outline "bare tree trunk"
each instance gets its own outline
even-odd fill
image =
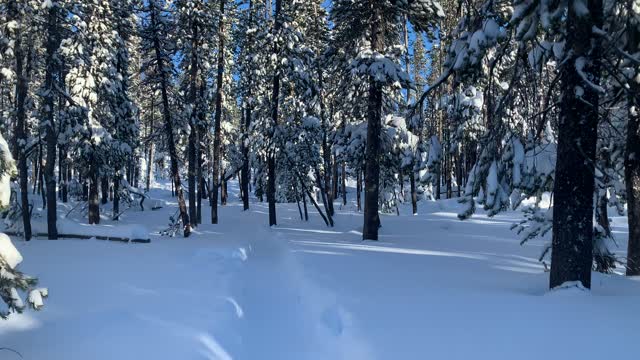
[[[333,226],[333,224],[332,215],[330,214],[328,202],[328,196],[323,189],[320,178],[320,172],[318,168],[317,167],[315,171],[316,175],[316,185],[319,189],[325,210],[327,213],[327,217],[328,217],[327,221]],[[304,183],[302,181],[300,178],[301,186],[305,189]],[[309,199],[312,200],[314,199]]]
[[[243,210],[245,211],[249,210],[249,186],[251,177],[249,151],[249,136],[252,113],[252,99],[251,87],[253,75],[252,71],[247,71],[246,75],[248,79],[247,83],[249,84],[244,102],[245,106],[244,115],[242,144],[241,143],[243,162],[241,170],[241,184],[240,184],[243,206]],[[249,0],[249,23],[253,25],[253,8],[254,0]],[[253,39],[252,34],[249,34],[247,40],[247,46],[252,50]]]
[[[584,57],[587,64],[583,71],[595,85],[600,81],[600,49],[591,31],[594,26],[601,28],[603,21],[603,9],[602,0],[589,0],[589,15],[583,16],[576,14],[574,8],[570,7],[566,22],[567,30],[566,50],[570,57],[562,68],[562,86],[563,90],[558,130],[558,144],[554,196],[552,257],[550,277],[550,289],[571,281],[579,282],[586,288],[591,288],[591,274],[593,255],[593,204],[595,185],[594,177],[597,134],[599,93],[593,86],[585,83],[575,66],[576,59]],[[585,90],[581,98],[574,90],[579,87]]]
[[[628,223],[629,231],[626,276],[640,276],[640,111],[640,84],[637,79],[637,73],[636,76],[630,83],[631,88],[627,96],[628,116],[627,135],[625,161],[625,180],[628,206]],[[628,52],[632,54],[638,51],[640,40],[640,33],[638,32],[637,25],[633,23],[630,18],[627,28],[629,33],[628,46]],[[633,3],[629,2],[629,13],[632,13],[631,5]]]
[[[198,65],[198,59],[197,57],[199,44],[198,43],[198,20],[194,16],[192,23],[191,55],[190,82],[190,96],[191,110],[189,126],[190,126],[189,142],[187,151],[188,155],[188,181],[189,215],[193,222],[197,225],[196,192],[196,170],[198,161],[196,151],[198,137],[197,114],[200,108],[197,97]]]
[[[113,218],[114,222],[119,220],[120,206],[120,193],[119,195],[120,187],[120,175],[116,174],[114,177],[113,182]]]
[[[346,183],[347,174],[346,169],[346,165],[343,161],[342,165],[341,174],[342,176],[341,181],[342,179],[341,185],[343,207],[344,206],[348,205],[347,204]]]
[[[206,133],[205,118],[205,114],[200,110],[199,115],[198,134],[197,138],[196,155],[197,157],[196,170],[197,197],[196,202],[196,218],[195,222],[198,224],[202,224],[202,199],[206,197],[206,193],[203,178],[204,156],[203,158],[204,137]],[[202,79],[200,89],[200,99],[204,99],[204,81]]]
[[[277,224],[276,212],[276,189],[275,184],[276,172],[275,151],[272,149],[268,155],[267,164],[268,175],[267,188],[267,196],[269,212],[269,225],[272,226]],[[280,75],[279,68],[277,68],[273,78],[272,105],[272,123],[274,135],[278,126],[279,98],[280,86]],[[282,0],[276,0],[275,23],[273,31],[275,35],[279,34],[281,26],[281,18]],[[274,46],[273,54],[277,56],[279,52],[279,48],[276,42]]]
[[[65,150],[61,150],[61,175],[62,183],[61,190],[62,196],[61,194],[61,199],[63,203],[68,203],[68,192],[70,177],[70,166],[69,162],[68,155],[65,148]]]
[[[89,224],[100,224],[100,211],[99,204],[100,202],[98,190],[99,185],[98,182],[98,172],[95,166],[93,160],[91,163],[89,173],[89,188],[88,211],[88,218]]]
[[[357,211],[359,212],[362,210],[361,205],[362,182],[362,171],[358,170],[357,174],[356,195]]]
[[[332,160],[332,180],[331,184],[332,190],[331,189],[332,195],[332,199],[334,200],[338,198],[338,192],[339,188],[338,183],[339,181],[338,176],[338,162],[335,155],[334,155]],[[332,204],[332,213],[333,211],[333,202]]]
[[[334,211],[333,204],[333,200],[334,200],[331,183],[331,171],[332,167],[331,156],[331,148],[328,143],[327,134],[325,134],[323,138],[323,146],[324,170],[324,174],[323,178],[324,182],[323,186],[324,188],[324,193],[326,194],[327,210],[327,214],[333,215]]]
[[[222,177],[221,182],[221,205],[224,206],[227,204],[228,196],[228,180],[224,178],[224,171],[222,174],[223,179]]]
[[[610,223],[608,215],[608,199],[606,190],[603,189],[597,198],[595,215],[596,221],[600,227],[605,232],[594,239],[593,259],[595,264],[595,270],[602,273],[609,273],[615,266],[615,257],[609,250],[606,243],[607,240],[612,238],[612,235]]]
[[[107,176],[103,176],[100,180],[101,180],[101,204],[103,204],[103,205],[107,203],[109,199],[109,179]]]
[[[369,85],[367,131],[365,182],[365,196],[364,215],[363,240],[378,240],[378,230],[380,226],[380,221],[378,211],[379,185],[380,165],[379,166],[380,152],[380,140],[382,116],[383,89],[381,84],[372,76],[370,76]],[[379,52],[384,50],[384,29],[382,9],[378,6],[375,10],[371,25],[371,50],[375,52]]]
[[[301,191],[302,197],[303,206],[304,212],[304,220],[307,221],[309,219],[307,206],[306,199],[305,191],[303,190]]]
[[[58,8],[54,6],[49,9],[47,16],[46,67],[45,74],[45,94],[43,99],[45,124],[44,125],[46,144],[46,165],[44,171],[44,175],[46,183],[47,221],[48,239],[57,239],[57,205],[55,169],[57,150],[57,135],[55,130],[54,101],[55,97],[54,86],[54,77],[58,70],[57,62],[54,56],[61,42],[58,24]]]
[[[164,69],[164,59],[162,55],[161,45],[157,34],[153,34],[153,38],[156,61],[160,76],[160,87],[163,107],[162,111],[165,125],[165,129],[167,144],[171,161],[171,173],[175,187],[175,192],[178,198],[178,206],[183,225],[183,233],[184,237],[188,237],[191,232],[191,225],[184,198],[180,176],[178,165],[178,156],[176,146],[176,142],[174,141],[173,126],[169,104],[168,93],[168,81]],[[157,29],[157,9],[153,7],[150,15],[153,29]]]
[[[211,224],[218,224],[218,191],[220,178],[221,156],[221,135],[222,105],[224,73],[225,49],[224,20],[225,4],[226,0],[220,0],[220,19],[218,31],[219,40],[218,51],[218,55],[217,84],[214,126],[213,159],[212,163],[213,169],[213,184],[211,190]]]
[[[153,175],[154,157],[154,142],[151,137],[154,131],[154,108],[155,98],[152,93],[151,98],[151,107],[150,111],[151,117],[149,127],[148,135],[149,139],[148,150],[148,156],[146,174],[146,191],[150,191],[151,179]]]
[[[412,212],[414,216],[418,213],[417,202],[417,194],[415,178],[415,173],[412,167],[409,174],[410,186],[411,196],[412,208]]]
[[[249,131],[251,120],[251,113],[250,104],[247,104],[246,107],[244,122],[244,132],[242,148],[243,154],[243,165],[241,171],[241,187],[243,206],[243,210],[245,211],[249,210],[249,187],[251,172],[250,174],[249,153],[249,144],[248,146]]]
[[[294,191],[295,197],[296,202],[299,213],[301,220],[304,220],[302,209],[300,203],[300,197],[296,184],[298,182],[294,181],[293,184]]]
[[[27,159],[25,145],[27,141],[26,130],[26,121],[25,104],[29,83],[24,71],[24,54],[22,44],[21,34],[17,34],[14,44],[15,67],[16,81],[16,135],[17,143],[16,150],[20,183],[22,215],[24,236],[26,241],[30,240],[32,236],[32,232],[30,218],[28,192],[28,172]],[[8,2],[10,17],[18,20],[19,14],[15,2]],[[35,184],[36,178],[33,179]]]

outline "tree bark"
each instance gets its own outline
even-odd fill
[[[154,108],[155,98],[152,93],[151,98],[151,103],[150,112],[151,116],[150,120],[149,129],[147,136],[149,137],[148,152],[148,156],[146,174],[146,191],[149,191],[151,183],[151,179],[153,175],[154,157],[154,142],[151,136],[154,131]]]
[[[414,216],[418,213],[417,202],[417,194],[415,176],[415,172],[413,168],[414,167],[410,168],[409,176],[410,184],[411,197],[412,207],[412,212]]]
[[[243,210],[245,211],[249,210],[249,187],[250,179],[249,148],[248,142],[249,140],[249,132],[251,120],[251,111],[250,104],[247,104],[246,106],[244,122],[244,135],[242,140],[243,164],[241,171],[241,190],[242,194]]]
[[[593,219],[595,182],[594,177],[597,135],[599,94],[595,88],[584,81],[576,69],[576,60],[582,57],[587,61],[583,71],[593,84],[598,84],[600,76],[600,49],[592,34],[592,26],[602,27],[602,17],[603,11],[602,0],[589,0],[589,14],[581,17],[576,14],[574,8],[570,6],[566,24],[567,30],[566,50],[570,57],[562,68],[562,99],[560,110],[556,171],[554,189],[552,257],[550,277],[550,288],[555,288],[567,282],[579,282],[588,290],[591,286],[591,274],[593,255]],[[576,95],[576,88],[581,88],[585,91],[581,98]]]
[[[250,70],[245,72],[248,79],[247,83],[248,85],[246,96],[244,100],[245,108],[243,127],[242,150],[243,164],[241,170],[241,184],[240,184],[243,206],[243,210],[245,211],[249,210],[249,187],[251,174],[250,170],[249,145],[249,136],[252,113],[252,86],[252,71]],[[253,25],[253,6],[254,0],[249,0],[249,23]],[[246,44],[250,51],[252,50],[253,39],[252,34],[249,33]]]
[[[198,66],[198,21],[194,18],[192,22],[191,56],[190,81],[190,101],[191,105],[190,124],[189,122],[190,130],[188,148],[188,180],[189,216],[197,225],[196,192],[196,170],[198,161],[196,151],[198,138],[197,115],[199,107],[197,96]]]
[[[637,83],[635,88],[629,96],[629,101],[631,101],[628,120],[627,139],[627,147],[625,159],[625,181],[627,193],[628,221],[629,231],[626,276],[640,276],[640,114],[637,112],[640,107],[640,87]]]
[[[178,156],[176,146],[176,142],[174,141],[173,126],[169,104],[168,93],[168,80],[164,69],[165,61],[162,54],[162,50],[158,34],[154,32],[153,39],[156,61],[160,78],[160,87],[163,107],[162,111],[164,120],[166,138],[171,162],[171,173],[176,194],[178,198],[178,203],[180,215],[183,223],[183,233],[184,237],[188,237],[191,232],[191,225],[184,198],[178,164]],[[158,22],[156,18],[158,16],[156,7],[152,7],[150,15],[153,29],[157,32]]]
[[[119,220],[120,206],[120,196],[119,192],[120,188],[120,175],[116,174],[114,177],[113,182],[113,218],[114,222]]]
[[[88,218],[89,224],[100,224],[100,209],[99,204],[100,202],[98,190],[99,185],[98,182],[98,171],[94,165],[94,161],[92,161],[90,166],[89,175],[89,188],[88,211]]]
[[[626,276],[640,276],[640,84],[636,75],[630,82],[630,90],[627,95],[628,107],[628,118],[625,163],[625,180],[628,206],[628,223],[629,231]],[[639,47],[640,37],[636,25],[629,20],[627,28],[629,32],[628,49],[629,53],[633,54],[637,52]],[[629,13],[633,10],[629,7]],[[628,6],[631,7],[631,1]]]
[[[379,163],[380,153],[380,139],[382,114],[383,91],[382,86],[373,76],[370,76],[369,83],[368,108],[367,115],[367,138],[366,151],[365,188],[364,220],[363,233],[363,240],[378,240],[378,230],[380,226],[380,221],[378,211],[379,185],[379,179],[380,167]],[[384,28],[382,11],[379,7],[374,10],[374,16],[371,22],[371,50],[375,52],[381,52],[384,48]]]
[[[101,183],[101,204],[107,204],[107,203],[109,199],[109,178],[106,176],[104,176],[100,179]]]
[[[25,147],[27,142],[26,129],[26,123],[25,104],[29,84],[24,69],[24,53],[22,45],[21,33],[17,33],[14,45],[16,84],[16,127],[17,149],[18,169],[20,181],[22,215],[24,236],[26,241],[31,240],[32,234],[29,206],[28,191],[28,171],[26,151]],[[13,18],[19,21],[19,16],[15,2],[9,2],[9,12]],[[34,177],[34,184],[37,178]]]
[[[224,178],[224,172],[222,173],[221,186],[221,205],[223,206],[227,205],[228,195],[228,180]]]
[[[44,170],[44,176],[46,183],[47,221],[48,239],[57,239],[57,204],[55,168],[57,149],[57,135],[55,130],[54,101],[55,97],[54,86],[54,77],[59,71],[55,54],[60,45],[61,40],[58,24],[58,8],[54,6],[49,9],[47,16],[47,33],[45,70],[44,97],[43,101],[45,122],[44,126],[46,145],[46,164]]]
[[[218,31],[219,40],[218,53],[217,86],[214,125],[213,159],[212,163],[213,171],[213,185],[211,189],[211,224],[218,224],[218,190],[220,182],[221,154],[221,134],[222,106],[224,73],[225,49],[224,19],[225,5],[226,0],[220,0],[220,19]]]
[[[267,182],[267,196],[269,212],[269,226],[277,225],[276,208],[276,189],[275,182],[276,174],[275,149],[271,149],[268,155],[267,164],[268,177]],[[280,77],[279,66],[277,66],[273,79],[272,104],[272,127],[273,125],[272,142],[278,126],[279,98],[280,86]],[[274,29],[274,35],[276,35],[280,32],[281,24],[281,16],[282,0],[276,0],[275,20]],[[279,50],[277,42],[274,46],[273,54],[277,57]]]
[[[346,168],[346,163],[342,162],[341,175],[341,186],[342,198],[343,206],[346,206],[347,204],[346,182],[347,175]]]
[[[362,178],[361,180],[362,175],[362,171],[358,169],[357,176],[356,191],[356,195],[357,211],[359,212],[362,210],[361,205],[362,182]]]

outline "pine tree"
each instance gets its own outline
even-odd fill
[[[172,33],[174,25],[163,1],[152,0],[146,4],[145,13],[146,18],[143,22],[143,28],[141,32],[144,52],[149,53],[149,61],[142,66],[147,72],[151,82],[155,84],[161,95],[162,112],[166,141],[166,145],[169,150],[171,174],[178,200],[180,216],[182,222],[184,238],[191,234],[191,224],[184,197],[179,169],[179,162],[174,131],[174,117],[169,100],[170,82],[172,75],[172,54],[175,49],[172,45],[168,36]]]
[[[22,260],[22,256],[14,246],[8,236],[0,232],[0,274],[0,300],[7,306],[0,309],[0,319],[6,319],[10,313],[15,312],[20,313],[25,309],[25,305],[19,291],[28,292],[27,302],[36,310],[41,309],[43,305],[42,298],[48,295],[48,289],[32,289],[37,283],[37,279],[20,272],[17,267]],[[9,203],[10,188],[9,177],[16,172],[15,164],[8,145],[4,138],[0,133],[0,208],[6,207]]]
[[[593,27],[603,28],[603,5],[601,0],[589,1],[587,10],[569,6],[566,27],[566,40],[565,49],[567,56],[565,63],[573,65],[562,68],[563,75],[562,79],[563,99],[560,108],[558,143],[558,157],[556,167],[556,179],[554,185],[553,242],[550,282],[550,287],[554,288],[570,281],[580,282],[585,288],[590,288],[593,245],[593,204],[594,182],[593,178],[597,133],[599,96],[602,90],[599,86],[600,76],[600,51],[591,31]]]
[[[378,211],[378,203],[380,195],[380,168],[382,121],[384,117],[384,86],[401,80],[406,81],[406,77],[392,53],[387,47],[393,39],[399,39],[399,21],[401,13],[406,13],[409,21],[419,30],[433,30],[436,20],[445,15],[437,2],[429,0],[402,2],[398,5],[383,1],[363,1],[337,1],[333,4],[332,15],[338,29],[337,38],[347,44],[364,40],[368,42],[367,48],[363,48],[357,57],[354,67],[360,73],[367,77],[368,86],[367,105],[367,129],[365,163],[365,195],[363,240],[377,240],[380,223]],[[394,64],[395,68],[382,70],[384,66]]]

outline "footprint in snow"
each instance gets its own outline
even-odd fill
[[[336,306],[325,308],[321,315],[322,321],[326,328],[327,328],[331,331],[333,335],[338,336],[342,334],[344,327],[342,316],[340,309]]]

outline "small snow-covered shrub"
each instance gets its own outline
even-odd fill
[[[37,279],[24,274],[16,269],[23,258],[6,234],[0,233],[0,298],[4,304],[0,305],[0,317],[4,319],[12,312],[22,312],[26,306],[20,292],[28,293],[27,302],[34,309],[39,310],[43,305],[43,298],[49,294],[47,288],[33,289],[37,283]]]
[[[37,283],[37,279],[26,275],[17,270],[17,266],[22,262],[23,258],[6,234],[0,232],[0,300],[0,318],[6,318],[11,312],[22,312],[26,306],[20,292],[28,293],[27,299],[27,303],[37,310],[43,306],[43,298],[48,295],[48,289],[33,289]],[[9,178],[15,171],[15,165],[7,144],[4,138],[0,134],[0,209],[9,205],[10,197],[6,195],[11,193]]]

